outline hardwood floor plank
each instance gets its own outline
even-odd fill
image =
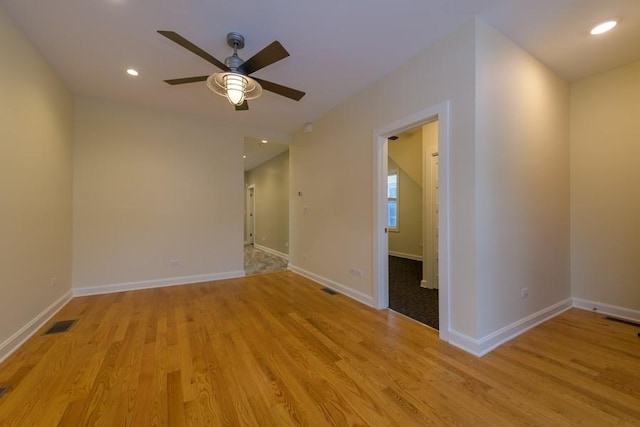
[[[167,386],[168,390],[167,392],[168,422],[171,427],[184,427],[186,420],[185,416],[184,399],[182,389],[181,371],[174,371],[167,374]]]
[[[48,336],[36,335],[0,365],[0,384],[10,384],[10,391],[0,398],[0,425],[5,426],[299,426],[361,425],[366,426],[580,426],[640,425],[640,340],[634,326],[607,320],[600,314],[572,309],[522,335],[480,359],[440,341],[436,332],[389,310],[373,310],[340,294],[331,296],[321,291],[322,286],[290,272],[221,281],[78,298],[69,302],[46,326],[58,320],[78,319],[68,332]]]
[[[629,421],[640,420],[640,410],[633,406],[640,397],[637,393],[635,397],[631,394],[619,391],[591,378],[585,376],[580,372],[565,365],[560,364],[542,355],[514,346],[513,349],[516,353],[517,363],[535,372],[538,377],[546,377],[553,380],[557,387],[565,392],[582,399],[584,403],[598,402],[599,415],[603,418],[612,418],[605,422],[612,422],[616,419]]]
[[[86,403],[86,399],[80,399],[72,402],[68,404],[58,424],[58,427],[74,427],[78,425],[78,420],[81,419]]]

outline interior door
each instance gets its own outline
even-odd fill
[[[431,158],[431,165],[432,199],[432,209],[433,245],[432,243],[433,252],[432,273],[431,271],[433,288],[438,290],[439,278],[438,264],[439,260],[439,184],[438,179],[439,175],[438,171],[439,163],[438,153],[434,153]]]
[[[255,187],[249,186],[247,190],[247,244],[254,244],[255,224]]]

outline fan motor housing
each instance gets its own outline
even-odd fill
[[[234,54],[234,55],[227,57],[224,62],[226,66],[235,71],[238,67],[244,63],[245,62],[241,58]]]

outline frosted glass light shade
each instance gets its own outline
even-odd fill
[[[224,77],[226,92],[226,96],[230,103],[234,105],[240,105],[244,102],[245,98],[244,91],[245,93],[246,82],[245,77],[237,74],[229,74]]]
[[[223,72],[221,73],[215,73],[209,76],[207,80],[207,86],[215,93],[226,97],[230,103],[237,106],[242,105],[245,100],[252,99],[259,97],[262,92],[262,88],[256,81],[249,77],[241,74],[230,72]]]

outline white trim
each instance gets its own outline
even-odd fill
[[[370,296],[354,290],[346,286],[329,279],[303,269],[289,263],[288,268],[295,273],[307,278],[334,290],[368,306],[374,307],[374,298]]]
[[[548,320],[572,308],[572,301],[570,297],[566,299],[506,326],[480,339],[475,339],[454,330],[450,330],[450,339],[449,343],[466,351],[476,356],[480,357],[485,355],[499,346],[523,333]]]
[[[423,256],[426,262],[423,265],[423,276],[429,283],[425,288],[438,289],[438,267],[434,265],[434,261],[438,258],[438,251],[437,247],[439,242],[438,221],[439,209],[436,204],[439,202],[438,177],[438,169],[434,166],[439,163],[438,147],[431,146],[425,153],[423,168],[425,175],[429,170],[429,187],[423,182]]]
[[[400,197],[400,171],[399,167],[397,168],[389,169],[387,166],[387,176],[386,203],[387,207],[386,208],[388,213],[388,204],[390,200],[395,201],[396,205],[396,225],[394,226],[389,225],[387,216],[387,228],[388,232],[399,233],[400,205],[399,201]],[[396,176],[396,198],[388,198],[388,178],[391,174]]]
[[[428,284],[426,280],[422,279],[420,283],[420,287],[428,289],[438,289],[435,286],[431,285]]]
[[[254,243],[254,248],[282,258],[288,261],[289,259],[289,255],[271,248],[270,248]]]
[[[72,291],[70,290],[55,301],[39,314],[2,343],[0,345],[0,363],[2,362],[14,352],[32,336],[68,303],[72,298]]]
[[[592,311],[625,320],[636,322],[640,322],[640,311],[593,301],[576,298],[572,298],[573,307],[585,310]]]
[[[381,132],[383,131],[374,131],[373,136],[374,141],[373,166],[373,228],[372,232],[373,240],[373,275],[374,307],[378,309],[388,308],[389,304],[388,273],[388,250],[387,219],[387,210],[386,206],[387,194],[388,158],[388,136],[392,135],[393,131]]]
[[[388,255],[401,258],[417,261],[421,261],[423,260],[422,256],[393,251],[389,250]]]
[[[245,244],[255,244],[256,237],[255,222],[256,215],[255,210],[255,202],[256,196],[255,185],[251,184],[246,187],[245,200],[246,200],[245,225],[245,229],[247,236],[248,241],[245,241]],[[252,197],[248,196],[251,192]],[[248,231],[251,230],[251,233]]]
[[[244,277],[246,272],[241,271],[234,271],[201,275],[186,276],[158,279],[143,281],[104,285],[100,286],[80,288],[73,288],[73,297],[105,294],[136,290],[173,286],[235,278]]]
[[[449,289],[450,269],[450,203],[449,184],[450,167],[449,152],[450,138],[449,123],[450,109],[449,100],[419,112],[377,129],[373,133],[373,228],[372,232],[374,249],[373,254],[373,269],[374,307],[379,309],[388,307],[389,302],[388,291],[388,240],[384,230],[387,224],[386,211],[386,184],[388,151],[387,138],[399,132],[428,122],[434,119],[438,119],[439,158],[440,216],[439,220],[440,230],[439,248],[440,252],[439,263],[439,338],[445,341],[449,341],[450,315],[450,293]]]

